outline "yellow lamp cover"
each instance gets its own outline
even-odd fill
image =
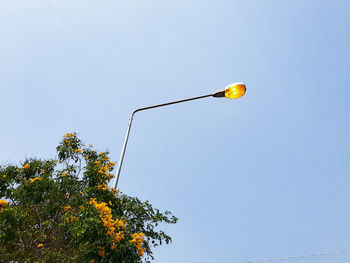
[[[226,98],[235,99],[242,97],[245,94],[246,90],[246,85],[243,83],[238,82],[240,83],[235,83],[228,85],[225,89],[225,96]]]

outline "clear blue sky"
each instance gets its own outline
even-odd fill
[[[172,1],[150,0],[107,1],[1,0],[0,5],[0,82],[1,92],[0,115],[0,159],[2,164],[18,162],[28,157],[54,157],[56,145],[65,132],[77,132],[86,143],[91,143],[101,150],[109,149],[113,160],[118,161],[130,113],[136,108],[210,93],[232,82],[242,81],[247,84],[247,96],[238,100],[215,99],[211,98],[138,113],[135,117],[119,185],[124,193],[152,202],[157,208],[170,210],[180,219],[178,225],[163,227],[173,236],[173,244],[155,249],[156,262],[242,262],[251,260],[309,254],[350,247],[350,127],[349,123],[350,73],[350,1],[322,1],[182,0]],[[313,263],[342,263],[350,261],[349,254],[294,261]]]

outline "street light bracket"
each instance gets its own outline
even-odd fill
[[[221,89],[217,91],[212,94],[213,97],[225,97],[225,89]]]

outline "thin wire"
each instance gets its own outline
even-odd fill
[[[299,256],[295,256],[279,258],[262,260],[247,261],[241,262],[239,263],[261,263],[280,262],[285,261],[294,260],[312,257],[316,257],[332,255],[339,254],[348,253],[350,252],[350,248],[347,249],[337,250],[327,252],[323,252],[316,254],[303,255]]]

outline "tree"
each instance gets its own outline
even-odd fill
[[[36,159],[27,159],[20,166],[10,165],[0,167],[0,262],[137,262],[150,262],[153,258],[152,248],[171,241],[171,237],[156,228],[160,222],[171,223],[177,223],[177,218],[167,211],[162,214],[158,209],[154,209],[148,201],[142,202],[137,198],[128,196],[108,187],[108,183],[113,177],[112,171],[115,164],[109,160],[108,152],[97,153],[91,145],[86,147],[74,132],[65,135],[57,148],[57,159],[42,160]]]

